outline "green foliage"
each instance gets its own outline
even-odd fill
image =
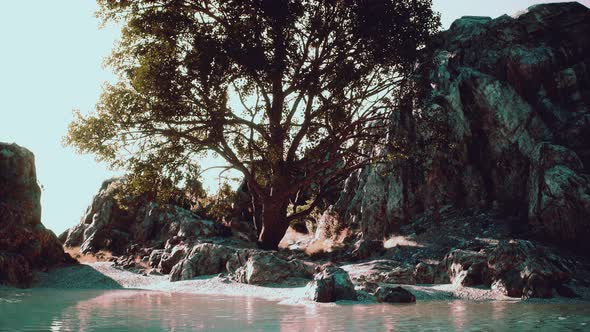
[[[210,219],[221,222],[224,221],[231,221],[233,210],[233,204],[235,201],[235,196],[236,194],[229,184],[223,183],[215,194],[211,196],[201,198],[199,202],[203,209],[197,212],[204,214],[204,216]]]
[[[390,113],[397,103],[394,97],[414,69],[417,55],[439,26],[439,17],[431,10],[431,0],[332,0],[322,1],[300,0],[216,0],[206,1],[180,0],[98,0],[101,8],[98,14],[104,21],[117,20],[123,25],[122,38],[107,62],[120,76],[119,82],[105,87],[95,113],[85,116],[79,114],[71,124],[64,143],[77,147],[81,152],[94,154],[114,167],[122,167],[149,179],[136,182],[138,186],[149,186],[163,178],[177,184],[187,180],[188,166],[197,164],[207,151],[217,154],[245,176],[261,205],[275,205],[285,211],[289,198],[316,183],[314,195],[320,199],[324,188],[352,171],[376,160],[362,152],[365,146],[385,143],[379,131],[386,127]]]
[[[290,204],[288,210],[293,211],[293,215],[305,211],[309,210],[309,212],[298,217],[290,221],[290,226],[299,232],[301,232],[305,229],[310,228],[314,229],[317,222],[320,218],[324,210],[325,206],[312,206],[315,200],[313,199],[308,199],[305,204],[301,205],[293,206],[293,204]]]

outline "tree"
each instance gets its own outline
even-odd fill
[[[320,200],[326,188],[344,178],[353,171],[375,161],[365,150],[383,140],[380,130],[387,125],[388,114],[396,105],[395,94],[414,67],[418,53],[439,26],[438,16],[431,10],[431,0],[327,0],[323,1],[291,0],[97,0],[101,7],[99,14],[106,22],[113,20],[123,24],[122,38],[107,61],[120,76],[118,83],[105,87],[95,113],[88,116],[78,115],[70,126],[66,143],[75,146],[82,152],[90,152],[118,167],[141,169],[134,166],[148,164],[181,182],[184,169],[210,151],[226,160],[230,167],[243,173],[253,199],[252,208],[261,208],[260,219],[255,221],[259,232],[259,243],[262,248],[275,249],[285,233],[290,221],[311,211],[318,203],[309,204],[308,209],[289,214],[287,206],[304,190],[313,190],[316,202]]]

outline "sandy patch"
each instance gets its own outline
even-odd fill
[[[202,276],[190,280],[174,282],[169,282],[168,276],[146,275],[134,273],[114,267],[112,262],[96,262],[55,269],[49,272],[37,272],[34,288],[83,289],[138,289],[176,293],[255,297],[269,300],[278,301],[283,304],[312,305],[318,305],[306,299],[305,294],[306,286],[293,286],[282,284],[273,284],[264,286],[243,284],[230,280],[226,277],[213,276]],[[401,285],[416,296],[417,301],[445,301],[459,299],[474,301],[520,301],[520,299],[507,297],[500,293],[491,289],[475,287],[463,287],[459,285],[444,284],[442,285]],[[341,301],[348,303],[375,303],[374,297],[368,294],[360,292],[359,302]],[[574,300],[562,298],[556,298],[549,300],[531,300],[536,301],[566,302],[580,300]],[[579,289],[583,294],[588,289]]]

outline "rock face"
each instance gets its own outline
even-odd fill
[[[590,9],[578,3],[567,3],[536,5],[516,17],[504,16],[494,19],[482,17],[465,17],[458,20],[435,41],[433,53],[422,69],[421,83],[431,88],[407,97],[393,117],[388,135],[392,145],[406,147],[401,152],[405,157],[385,165],[368,167],[349,176],[339,199],[327,213],[325,223],[320,223],[317,235],[324,236],[334,229],[350,227],[360,230],[366,238],[381,240],[385,235],[396,231],[403,222],[422,212],[433,211],[433,219],[441,206],[488,208],[498,209],[515,220],[514,228],[539,238],[583,250],[590,246],[590,179],[590,38]],[[395,154],[401,151],[379,150],[376,154]]]
[[[116,254],[122,254],[131,245],[137,244],[142,247],[163,247],[167,240],[174,238],[181,239],[191,239],[201,237],[210,237],[224,235],[226,231],[224,227],[212,221],[202,219],[195,213],[174,205],[165,205],[147,201],[139,197],[125,196],[122,189],[122,180],[112,179],[104,182],[79,224],[66,232],[64,244],[69,247],[79,247],[82,253],[95,252],[101,250],[109,250]],[[169,270],[167,266],[164,270]]]
[[[40,199],[41,191],[37,182],[34,157],[30,151],[15,144],[0,143],[0,283],[7,282],[14,285],[25,286],[31,282],[32,276],[31,269],[44,269],[68,262],[69,255],[65,254],[61,245],[54,233],[44,227],[41,223],[41,208]]]

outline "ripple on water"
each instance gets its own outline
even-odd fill
[[[25,292],[0,292],[0,330],[101,331],[125,330],[130,331],[182,331],[205,330],[237,331],[248,330],[317,331],[393,330],[454,331],[497,331],[510,330],[527,331],[540,330],[555,331],[562,330],[585,331],[590,323],[590,308],[589,304],[484,302],[450,301],[424,302],[408,305],[356,304],[320,305],[316,306],[284,305],[260,299],[245,297],[230,297],[128,290],[94,291],[37,289]]]

